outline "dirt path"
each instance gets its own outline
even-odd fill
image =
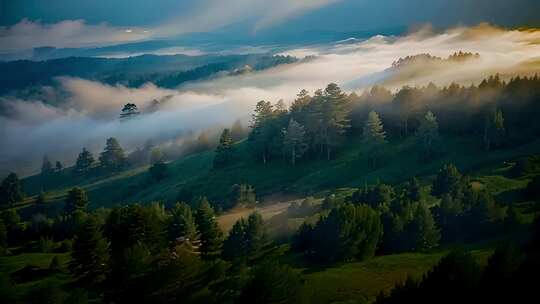
[[[260,213],[265,221],[274,216],[283,212],[289,207],[289,205],[299,200],[293,200],[289,201],[269,204],[265,204],[257,207],[253,209],[248,209],[244,208],[240,209],[234,209],[218,217],[217,221],[221,229],[226,233],[231,229],[235,222],[241,218],[247,218],[252,213],[256,211]]]

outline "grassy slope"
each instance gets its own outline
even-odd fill
[[[420,253],[407,253],[383,256],[374,258],[363,262],[349,263],[329,268],[319,271],[306,270],[305,274],[308,303],[357,303],[372,302],[381,291],[388,292],[394,287],[396,283],[402,282],[409,276],[418,279],[436,264],[447,251],[428,254]],[[480,264],[484,264],[491,253],[490,249],[478,249],[471,252]]]
[[[402,182],[414,176],[430,177],[445,163],[453,162],[463,171],[471,172],[522,156],[540,153],[540,140],[511,149],[486,152],[479,147],[479,141],[474,138],[447,138],[441,146],[442,156],[429,163],[422,163],[419,158],[420,152],[412,137],[402,140],[394,140],[387,146],[386,163],[381,169],[371,170],[367,165],[366,157],[363,153],[360,139],[349,140],[340,153],[331,161],[315,160],[303,162],[296,166],[277,161],[268,165],[255,163],[250,155],[245,142],[237,144],[238,160],[230,167],[212,171],[213,152],[205,152],[180,159],[169,164],[169,178],[159,182],[153,182],[147,172],[147,167],[137,168],[104,178],[95,177],[91,178],[70,177],[67,173],[58,177],[56,182],[49,186],[42,186],[40,177],[34,176],[24,180],[24,187],[29,193],[34,195],[44,188],[52,193],[51,197],[59,202],[71,186],[82,186],[89,192],[91,207],[108,206],[125,203],[159,201],[175,201],[180,190],[184,188],[189,190],[195,195],[208,195],[212,201],[220,201],[235,183],[247,183],[254,185],[259,195],[282,193],[294,194],[300,196],[343,187],[358,187],[364,184],[379,181],[393,184]],[[488,182],[499,189],[497,183],[507,184],[508,180],[500,179],[495,171]],[[527,181],[516,181],[512,187],[521,188]]]

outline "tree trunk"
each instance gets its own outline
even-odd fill
[[[291,162],[292,160],[292,164],[294,167],[295,163],[296,155],[295,147],[293,147],[292,152],[292,158]]]

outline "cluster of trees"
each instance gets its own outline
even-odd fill
[[[16,203],[23,201],[25,195],[22,189],[21,182],[18,177],[16,173],[10,173],[2,182],[0,185],[0,206],[11,206]]]
[[[7,247],[26,246],[35,240],[48,244],[47,252],[70,252],[69,271],[76,280],[72,285],[88,291],[83,298],[89,295],[107,302],[126,303],[135,301],[139,303],[174,302],[179,298],[187,302],[236,303],[273,303],[290,299],[298,293],[302,283],[298,273],[272,260],[265,261],[264,250],[270,243],[261,215],[253,213],[245,220],[240,218],[226,238],[219,227],[214,210],[206,198],[201,198],[194,209],[184,203],[178,203],[168,209],[157,203],[146,206],[136,204],[112,209],[99,209],[93,212],[87,211],[88,197],[83,189],[74,188],[67,195],[64,212],[52,220],[41,214],[39,221],[35,216],[28,222],[22,220],[15,209],[5,210],[0,217],[0,251],[7,254]],[[47,301],[58,290],[48,290],[42,300]],[[259,288],[270,288],[261,295]],[[55,264],[55,270],[59,268],[57,258]]]
[[[376,302],[380,304],[405,303],[436,303],[479,302],[507,303],[514,302],[529,302],[536,297],[536,279],[540,266],[540,219],[537,219],[533,227],[532,239],[521,248],[514,245],[507,244],[499,246],[489,258],[486,266],[482,269],[475,258],[469,253],[455,251],[442,258],[439,263],[419,280],[409,278],[403,283],[399,284],[388,294],[381,293]]]
[[[380,183],[358,189],[350,197],[340,200],[332,196],[326,198],[322,206],[321,218],[314,224],[304,223],[293,238],[293,248],[313,260],[323,262],[345,261],[353,258],[360,259],[368,258],[377,253],[388,253],[419,251],[429,251],[444,243],[472,241],[492,236],[515,229],[523,222],[514,206],[505,207],[497,203],[491,194],[484,190],[473,190],[469,178],[461,174],[454,165],[449,164],[444,166],[439,172],[431,187],[423,187],[415,177],[403,187],[394,187]],[[431,194],[426,191],[431,188]],[[429,203],[434,201],[438,204]]]
[[[295,164],[299,159],[313,157],[330,159],[344,143],[347,137],[362,136],[365,142],[365,153],[371,155],[370,161],[376,168],[382,148],[389,139],[414,135],[426,158],[432,158],[441,134],[472,134],[478,136],[486,150],[499,149],[516,142],[523,142],[527,136],[533,136],[540,127],[536,122],[532,126],[524,124],[523,115],[532,119],[540,110],[534,101],[540,94],[540,80],[537,76],[531,77],[516,77],[505,83],[496,75],[483,80],[478,86],[465,87],[455,84],[440,89],[432,83],[425,87],[404,87],[394,94],[382,87],[374,87],[360,96],[354,93],[347,95],[335,84],[330,84],[323,90],[316,90],[312,96],[303,89],[288,109],[282,101],[273,104],[267,101],[259,101],[255,108],[248,142],[255,159],[263,163],[279,159]],[[449,60],[474,56],[466,53],[458,53]],[[227,149],[225,155],[230,155],[226,159],[232,162],[232,149]],[[227,162],[219,158],[219,166],[227,165]]]

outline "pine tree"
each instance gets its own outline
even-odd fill
[[[418,179],[415,177],[413,177],[407,186],[407,197],[412,201],[416,201],[414,202],[421,201],[422,199],[422,193],[421,186]]]
[[[132,103],[129,103],[125,104],[121,111],[120,118],[122,120],[127,120],[136,117],[140,114],[136,105]]]
[[[375,111],[371,111],[368,116],[363,129],[363,141],[370,155],[370,161],[372,162],[372,166],[376,167],[377,163],[377,159],[379,155],[381,146],[386,143],[386,133],[383,126],[382,122],[379,117],[379,116]]]
[[[87,211],[87,206],[89,202],[86,193],[83,189],[75,187],[70,190],[66,198],[64,210],[67,214],[72,214],[76,211]]]
[[[248,217],[245,230],[246,236],[247,254],[251,256],[255,256],[259,254],[265,243],[267,239],[266,228],[264,227],[264,223],[262,217],[259,213],[255,212]]]
[[[251,207],[255,207],[256,202],[257,204],[255,189],[251,185],[243,184],[235,184],[232,188],[230,202],[230,206],[227,207],[233,208],[238,206]]]
[[[176,203],[174,207],[171,211],[171,216],[168,221],[167,226],[167,230],[169,241],[174,242],[179,239],[183,239],[192,243],[198,239],[198,235],[196,225],[194,219],[191,208],[187,204],[183,203]]]
[[[234,224],[227,237],[223,244],[223,257],[230,260],[246,257],[248,252],[246,232],[247,224],[243,217]]]
[[[416,135],[420,144],[424,147],[425,155],[429,156],[431,154],[433,143],[439,138],[439,134],[438,130],[439,128],[437,120],[434,114],[430,111],[428,111],[425,116],[421,119],[420,124],[417,130]]]
[[[88,283],[93,284],[98,283],[104,280],[109,268],[109,261],[108,244],[103,237],[96,219],[91,215],[85,222],[81,229],[75,236],[73,243],[73,250],[71,254],[71,260],[69,263],[69,270],[77,277]]]
[[[86,173],[90,171],[95,162],[93,155],[85,148],[83,148],[82,152],[78,155],[75,166],[75,171],[78,172],[82,173]]]
[[[504,123],[504,119],[502,111],[499,109],[495,109],[494,111],[487,115],[485,119],[484,132],[483,140],[486,148],[486,150],[490,150],[492,145],[493,141],[497,140],[505,130]]]
[[[257,158],[262,160],[265,164],[269,159],[271,150],[271,146],[276,134],[273,124],[271,122],[275,117],[275,113],[272,104],[269,102],[263,101],[259,101],[256,106],[252,118],[251,126],[252,130],[248,138],[250,146]]]
[[[445,194],[451,193],[459,189],[462,185],[462,176],[456,167],[452,164],[447,164],[440,170],[433,184],[432,189],[432,194],[439,197]]]
[[[290,119],[289,124],[286,130],[283,130],[284,136],[283,143],[283,147],[285,154],[289,154],[291,158],[292,165],[295,165],[297,159],[301,158],[306,151],[308,147],[305,136],[305,128],[293,119]]]
[[[218,225],[216,220],[214,211],[206,198],[202,198],[199,204],[196,215],[196,221],[197,227],[200,233],[201,243],[200,250],[203,257],[209,258],[214,257],[220,254],[221,249],[223,242],[223,234]]]
[[[62,171],[64,168],[63,164],[59,161],[58,160],[55,164],[55,171],[58,172]]]
[[[54,173],[53,165],[52,164],[47,155],[46,154],[43,158],[41,170],[41,174],[43,175],[47,175],[53,173]]]
[[[227,166],[231,164],[233,157],[233,141],[229,129],[224,129],[222,133],[220,138],[219,143],[216,149],[216,153],[213,164],[214,168],[222,168]]]
[[[343,136],[348,128],[350,127],[350,122],[348,118],[348,100],[346,95],[341,90],[337,84],[331,83],[324,90],[321,107],[321,139],[326,149],[327,160],[330,160],[331,154],[335,147],[336,147],[341,143]]]
[[[441,236],[439,230],[436,225],[433,217],[428,207],[422,204],[420,204],[417,208],[414,214],[413,220],[407,225],[406,232],[408,235],[408,239],[410,242],[409,249],[415,251],[426,251],[437,247]]]
[[[8,205],[10,206],[14,204],[23,200],[24,198],[24,192],[23,194],[21,183],[18,177],[15,173],[10,173],[2,182],[0,186],[0,205]]]
[[[126,158],[123,150],[119,144],[116,138],[108,138],[104,150],[100,155],[99,159],[101,166],[107,170],[115,171],[120,170],[124,168],[126,164]]]

